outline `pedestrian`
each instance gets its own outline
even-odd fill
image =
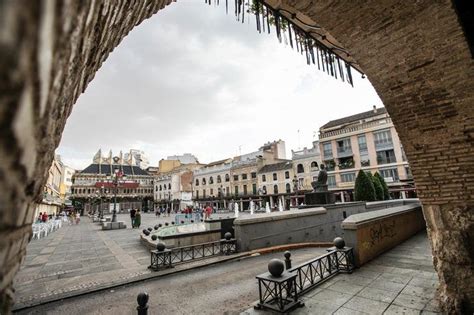
[[[205,217],[206,221],[208,219],[210,219],[211,214],[213,210],[210,205],[207,205],[206,209],[205,210]]]
[[[169,217],[171,213],[171,209],[169,206],[167,209],[167,216]]]
[[[45,211],[42,216],[42,222],[45,223],[46,223],[48,219],[48,215]]]
[[[42,213],[43,212],[40,212],[38,218],[37,219],[37,223],[41,223],[42,221],[42,216],[43,218]]]
[[[136,213],[138,212],[134,209],[131,209],[130,211],[131,225],[133,229],[135,226],[134,222],[136,218]]]
[[[135,215],[133,223],[132,223],[134,227],[139,228],[141,224],[141,212],[138,208],[135,213]]]
[[[75,220],[76,218],[76,224],[77,226],[80,222],[80,212],[77,212],[76,215]]]

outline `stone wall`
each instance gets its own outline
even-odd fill
[[[427,227],[423,217],[421,204],[410,204],[392,208],[388,208],[350,216],[342,222],[342,227],[344,231],[344,239],[347,245],[354,248],[356,263],[359,266],[375,258],[384,252],[396,246]]]
[[[340,236],[344,237],[345,230],[342,229],[341,224],[345,218],[357,214],[404,205],[404,200],[398,200],[396,201],[375,202],[373,203],[357,202],[329,205],[322,207],[307,207],[304,209],[279,212],[256,214],[250,217],[237,218],[234,222],[235,237],[237,241],[237,246],[240,251],[247,251],[267,247],[294,243],[317,242],[332,242],[336,236]],[[418,200],[414,199],[405,203],[415,203],[419,206]]]
[[[441,302],[446,312],[473,313],[474,282],[470,280],[474,268],[473,245],[474,225],[474,113],[473,109],[474,65],[466,39],[450,0],[390,1],[351,1],[267,0],[309,17],[323,27],[347,49],[366,73],[388,110],[408,157],[423,207],[433,251],[435,266],[440,278]],[[167,5],[172,0],[148,0],[54,1],[0,0],[0,262],[0,294],[3,310],[7,311],[12,298],[11,283],[18,268],[30,236],[34,210],[33,201],[37,201],[56,147],[73,105],[109,54],[132,28]]]

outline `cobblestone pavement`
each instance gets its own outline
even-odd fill
[[[118,220],[126,221],[128,228],[119,230],[103,231],[98,223],[94,223],[87,217],[82,217],[80,225],[71,225],[65,224],[58,230],[39,240],[32,240],[27,248],[27,254],[20,270],[15,279],[14,285],[16,292],[16,304],[26,304],[49,297],[88,288],[92,288],[116,281],[133,278],[150,273],[147,267],[150,262],[150,253],[140,242],[139,234],[140,230],[130,228],[130,217],[125,214],[118,214]],[[165,222],[171,222],[175,216],[158,218],[153,214],[143,213],[142,218],[142,228]]]
[[[304,295],[303,299],[305,306],[296,310],[291,314],[349,314],[353,315],[362,314],[436,314],[440,312],[435,296],[435,292],[438,285],[438,279],[433,267],[430,247],[426,233],[420,233],[374,260],[358,269],[351,274],[341,274],[336,276],[315,289]],[[269,314],[268,312],[249,309],[242,313],[246,315]]]

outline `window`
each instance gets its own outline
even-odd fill
[[[318,166],[317,162],[313,161],[312,161],[310,165],[311,169],[318,169]]]
[[[266,182],[266,175],[262,175],[262,182]]]
[[[238,186],[235,186],[234,189],[235,195],[238,195],[239,191]]]
[[[252,192],[255,196],[257,193],[257,186],[254,182],[254,184],[252,184]]]
[[[350,138],[344,138],[346,139],[338,140],[337,143],[337,151],[339,154],[342,153],[351,153],[351,145]]]
[[[323,156],[326,158],[332,158],[333,156],[332,150],[332,146],[331,142],[326,142],[328,143],[323,143]]]
[[[171,189],[171,184],[169,182],[168,187],[168,189]]]
[[[197,193],[195,195],[196,199],[199,199],[199,191],[194,192]]]
[[[213,194],[213,189],[211,187],[210,192],[210,196],[214,195]]]
[[[226,196],[229,196],[230,194],[230,188],[228,187],[226,187]]]
[[[338,165],[340,169],[345,169],[354,168],[354,161],[352,157],[353,156],[349,156],[351,157],[339,158],[339,163]]]
[[[298,164],[297,167],[297,173],[304,173],[304,168],[302,164]]]
[[[407,178],[407,179],[411,179],[413,177],[410,167],[406,166],[405,165],[405,170]]]
[[[392,146],[392,139],[391,135],[390,130],[385,130],[383,131],[382,131],[374,133],[374,138],[375,148],[377,149],[384,148]]]
[[[204,178],[202,178],[202,185],[206,185],[206,179]]]
[[[290,172],[286,171],[285,173],[285,177],[286,179],[290,178]]]
[[[273,173],[273,180],[276,181],[277,179],[277,173]]]
[[[217,177],[217,183],[221,183],[222,182],[221,177],[219,174]]]
[[[243,185],[243,191],[244,195],[247,195],[247,185]]]
[[[247,180],[247,174],[242,174],[242,180]]]
[[[304,186],[304,178],[299,178],[298,181],[298,186],[301,190]]]
[[[258,178],[257,177],[257,173],[256,172],[252,172],[251,174],[251,178],[254,179]]]
[[[274,194],[278,194],[278,185],[275,185],[273,186]]]
[[[160,184],[159,189],[161,192],[162,190],[162,186]]]
[[[336,187],[336,183],[335,176],[333,175],[329,175],[328,177],[327,184],[328,182],[328,187]]]
[[[203,189],[203,198],[207,197],[206,196],[206,191],[207,190]]]
[[[378,164],[382,164],[395,163],[396,161],[396,160],[393,148],[392,150],[378,151],[377,154],[377,162]]]
[[[200,180],[196,179],[195,184],[195,186],[199,186],[199,181]]]
[[[239,180],[239,176],[238,175],[234,175],[233,177],[234,181],[238,181]]]
[[[387,169],[379,170],[380,174],[385,180],[388,183],[396,181],[400,180],[399,179],[398,172],[396,168],[390,168],[392,169]]]
[[[286,193],[291,193],[291,186],[288,182],[286,185]]]
[[[341,182],[346,183],[350,182],[354,182],[355,178],[355,173],[343,173],[339,175],[341,176]]]
[[[166,184],[164,185],[163,186],[163,190],[166,190],[167,188]]]
[[[213,183],[213,178],[212,175],[209,179],[209,184],[213,184],[214,182]],[[211,194],[212,194],[212,193],[211,192]]]
[[[230,177],[229,174],[226,174],[225,177],[225,182],[229,182],[230,181]]]
[[[362,152],[367,152],[368,148],[367,150],[366,136],[364,135],[360,135],[359,137],[358,135],[358,139],[359,151]]]

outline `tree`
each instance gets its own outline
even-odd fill
[[[376,199],[376,195],[374,185],[372,181],[366,172],[362,170],[360,170],[356,178],[354,192],[355,190],[355,200],[358,201],[375,201]]]
[[[388,200],[390,199],[390,195],[389,192],[388,187],[383,177],[377,172],[373,175],[378,178],[382,186],[384,195],[384,200]]]
[[[374,185],[376,195],[376,199],[379,201],[385,200],[384,199],[384,192],[383,187],[378,177],[374,176],[371,177],[371,178]]]

